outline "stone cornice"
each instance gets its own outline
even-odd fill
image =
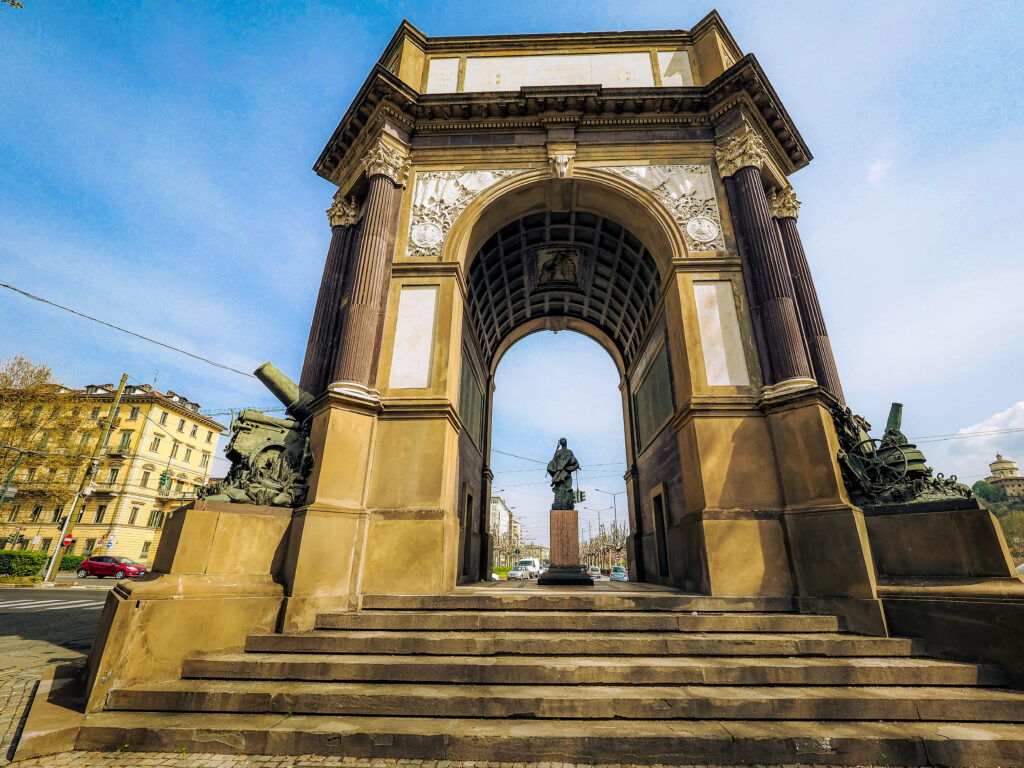
[[[770,211],[772,216],[779,219],[789,217],[797,219],[799,210],[801,204],[791,186],[783,190],[774,190],[768,199]]]
[[[748,128],[739,134],[728,136],[721,141],[716,149],[716,158],[722,178],[728,178],[744,167],[754,167],[761,169],[770,161],[771,157],[763,139],[757,132]]]
[[[596,85],[528,87],[502,92],[420,94],[379,65],[375,66],[313,168],[321,176],[334,182],[347,174],[367,133],[386,118],[412,133],[483,133],[516,129],[540,130],[554,119],[591,128],[630,126],[709,126],[713,116],[742,102],[750,106],[772,143],[772,153],[786,175],[808,164],[811,155],[752,53],[748,54],[707,86],[626,88],[605,88]]]
[[[331,227],[340,226],[353,227],[360,219],[362,214],[360,206],[353,195],[347,201],[340,188],[334,196],[333,202],[326,212]]]

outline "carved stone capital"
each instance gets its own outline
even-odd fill
[[[573,154],[567,153],[553,153],[549,155],[549,161],[553,174],[556,178],[563,179],[571,177],[571,172],[574,160]]]
[[[378,137],[360,161],[367,177],[382,175],[390,179],[396,186],[404,184],[407,178],[409,161],[407,153],[385,142],[382,137]]]
[[[792,187],[781,190],[774,190],[768,200],[770,211],[772,216],[780,219],[790,217],[795,219],[798,218],[798,214],[801,203],[797,198]]]
[[[354,195],[346,200],[340,188],[334,196],[333,203],[326,211],[331,228],[338,226],[345,226],[350,227],[355,225],[361,218],[361,208]]]
[[[748,128],[742,133],[724,138],[716,149],[716,158],[722,178],[727,178],[733,175],[742,168],[750,166],[761,168],[768,162],[770,155],[766,145],[760,135],[755,131]]]

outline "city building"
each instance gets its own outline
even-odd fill
[[[199,412],[199,405],[170,390],[163,394],[146,384],[125,387],[93,480],[76,509],[71,543],[65,553],[83,555],[99,553],[128,557],[141,562],[151,562],[159,541],[164,521],[175,509],[196,497],[196,489],[207,485],[211,464],[224,425]],[[17,499],[0,509],[0,517],[12,532],[3,547],[51,552],[61,531],[64,504],[48,503],[43,498],[33,498],[31,505]],[[90,456],[102,434],[116,396],[116,387],[110,383],[66,391],[77,409],[85,409],[85,427],[77,438],[75,451]],[[15,485],[29,491],[40,468],[27,467],[14,476]],[[75,488],[61,498],[70,498],[81,479],[81,470],[68,475],[68,484]]]
[[[1024,498],[1024,478],[1019,473],[1017,464],[1013,460],[1003,458],[1001,454],[997,454],[996,461],[989,464],[991,474],[985,481],[1000,488],[1005,492],[1007,499]]]
[[[490,496],[490,505],[489,530],[492,539],[498,539],[507,536],[509,529],[509,524],[513,514],[502,498],[497,496]]]

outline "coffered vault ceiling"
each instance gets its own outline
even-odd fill
[[[651,320],[659,295],[660,279],[654,260],[637,237],[617,222],[583,211],[556,213],[548,211],[527,216],[503,227],[482,245],[468,272],[468,311],[484,356],[490,360],[504,337],[527,320],[548,316],[567,316],[584,320],[601,329],[615,342],[627,368],[635,355]]]

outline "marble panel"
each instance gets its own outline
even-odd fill
[[[662,85],[666,87],[693,86],[694,82],[688,52],[684,50],[675,50],[673,51],[659,51],[657,56]]]
[[[598,84],[604,87],[654,87],[654,81],[649,54],[645,52],[618,52],[620,53],[475,57],[467,59],[464,86],[465,92],[516,90],[523,86]]]
[[[439,286],[405,286],[400,293],[389,383],[391,389],[410,388],[424,388],[429,386],[432,358],[436,309]]]
[[[432,58],[429,63],[426,93],[454,93],[457,89],[459,58]]]
[[[747,386],[749,382],[731,282],[727,281],[694,282],[694,292],[707,381],[709,386]]]

